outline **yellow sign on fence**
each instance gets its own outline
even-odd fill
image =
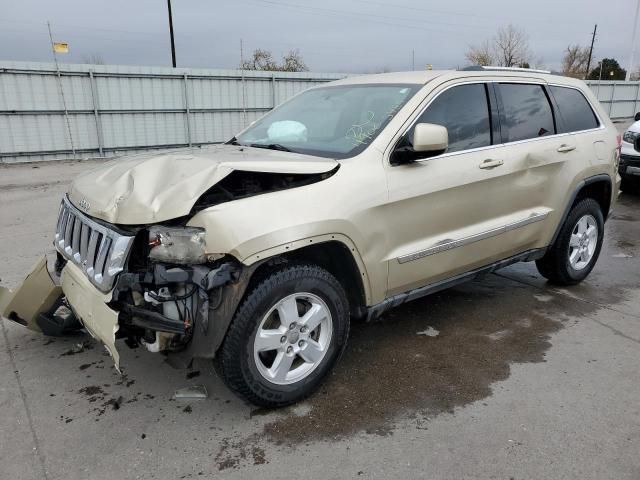
[[[69,52],[69,48],[68,43],[56,42],[54,43],[53,44],[53,48],[54,52],[59,53],[67,53]]]

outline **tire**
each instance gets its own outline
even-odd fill
[[[349,332],[349,307],[344,288],[330,273],[319,267],[311,265],[294,265],[285,267],[262,278],[246,296],[236,313],[215,361],[215,367],[229,388],[241,397],[258,406],[271,408],[286,406],[304,399],[315,391],[332,368],[345,348]],[[310,318],[307,329],[304,325],[305,318]],[[288,367],[287,362],[292,359],[293,363]]]
[[[541,275],[554,284],[561,285],[574,285],[579,283],[587,277],[595,265],[601,250],[604,236],[604,219],[600,205],[593,199],[587,198],[580,201],[573,207],[561,229],[556,241],[550,248],[542,259],[536,261],[537,268]],[[597,232],[586,235],[592,239],[584,239],[577,241],[581,236],[580,231],[581,226],[578,222],[585,222],[589,226],[597,228]],[[585,248],[583,257],[578,251],[581,247]],[[571,239],[576,234],[573,246]]]

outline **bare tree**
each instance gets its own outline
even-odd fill
[[[532,56],[529,46],[527,33],[522,30],[518,29],[511,24],[500,29],[494,39],[494,51],[497,61],[500,66],[510,67],[514,67],[529,63]]]
[[[528,37],[525,31],[517,28],[511,24],[498,30],[497,34],[490,40],[486,40],[479,46],[470,46],[465,56],[470,63],[477,65],[494,65],[508,67],[515,67],[528,65],[531,63],[533,55],[530,49],[529,44]]]
[[[104,65],[105,61],[102,55],[100,54],[95,53],[91,54],[86,54],[82,56],[82,63],[87,64],[100,65]]]
[[[589,47],[582,47],[578,45],[569,45],[567,48],[562,61],[562,73],[566,76],[577,78],[584,78],[586,72],[589,55]]]
[[[278,70],[278,66],[274,60],[271,52],[266,50],[256,49],[253,53],[251,58],[242,62],[240,68],[246,70],[262,70],[273,71]]]
[[[294,49],[296,50],[291,50],[288,54],[283,57],[281,67],[281,71],[292,72],[299,72],[308,71],[308,68],[303,59],[298,49]]]
[[[468,50],[465,55],[467,61],[473,65],[486,66],[492,65],[495,63],[494,60],[490,45],[488,40],[486,40],[479,46],[470,46]]]
[[[282,58],[281,64],[274,60],[271,51],[260,49],[255,49],[250,59],[246,60],[241,63],[240,68],[246,70],[282,71],[293,72],[308,71],[308,68],[304,62],[299,50],[292,50]]]

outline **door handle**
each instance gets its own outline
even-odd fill
[[[557,149],[557,152],[562,153],[564,153],[572,151],[576,149],[576,146],[572,145],[564,144]]]
[[[498,167],[504,164],[504,160],[492,159],[487,159],[480,163],[479,168],[484,169],[490,169]]]

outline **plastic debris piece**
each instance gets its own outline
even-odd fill
[[[191,400],[192,399],[204,399],[208,398],[208,394],[206,389],[204,385],[195,385],[176,390],[174,394],[174,399],[178,400],[185,399]]]
[[[423,331],[417,332],[417,335],[429,336],[430,337],[435,337],[439,335],[439,331],[435,329],[432,327],[428,327],[427,329]]]

